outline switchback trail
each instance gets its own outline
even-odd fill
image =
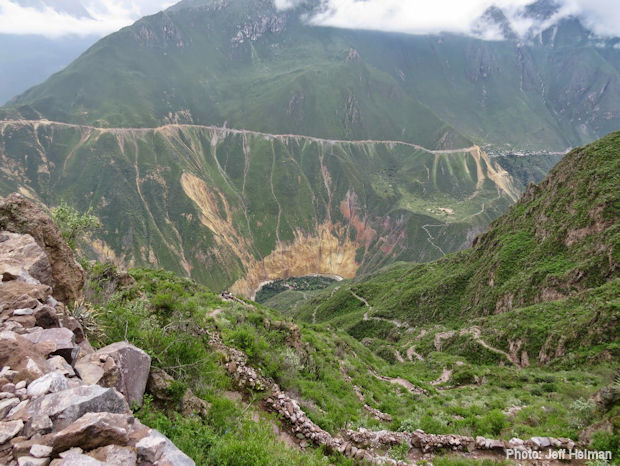
[[[363,319],[365,321],[373,320],[389,322],[399,328],[406,328],[406,331],[410,331],[414,329],[407,324],[396,320],[392,320],[373,316],[369,316],[369,312],[375,311],[371,305],[370,305],[366,299],[358,295],[352,290],[350,289],[350,293],[357,299],[363,303],[369,310],[364,314]]]
[[[448,225],[444,224],[427,224],[422,226],[422,228],[426,233],[428,236],[427,241],[434,247],[441,252],[442,256],[442,257],[446,255],[442,248],[434,243],[434,239],[435,239],[428,230],[427,228],[430,227],[440,227],[444,228]]]
[[[521,368],[521,363],[508,353],[500,349],[494,347],[485,342],[481,337],[481,332],[478,326],[460,330],[461,335],[469,334],[476,343],[491,351],[504,356],[507,360],[518,368]],[[391,323],[397,327],[408,329],[405,331],[413,331],[414,328],[405,323],[396,320],[392,320],[379,317],[373,317],[368,314],[374,310],[365,298],[361,297],[352,290],[349,290],[354,297],[363,303],[369,310],[363,316],[364,321],[372,320],[385,321]],[[437,351],[441,351],[441,339],[450,338],[455,335],[455,331],[449,331],[436,334],[434,343]],[[412,360],[414,354],[420,361],[424,361],[423,357],[415,352],[414,346],[407,351],[408,360]],[[398,360],[402,359],[399,353]]]

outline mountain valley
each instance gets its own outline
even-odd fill
[[[517,8],[490,6],[465,33],[445,32],[422,34],[342,28],[320,22],[336,5],[331,1],[185,0],[100,40],[64,69],[0,106],[0,362],[0,464],[227,465],[386,465],[431,464],[442,466],[521,464],[515,453],[604,452],[590,462],[561,458],[549,464],[620,464],[620,49],[620,38],[597,35],[584,18],[565,14],[567,3],[542,0]]]

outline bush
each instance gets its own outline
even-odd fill
[[[82,214],[76,209],[70,206],[63,201],[59,206],[52,210],[52,217],[59,228],[63,237],[70,247],[75,250],[76,246],[76,241],[87,236],[88,233],[102,225],[100,223],[96,216],[91,215],[92,209],[89,209],[86,213]]]
[[[218,398],[213,401],[207,419],[208,422],[219,435],[225,434],[237,427],[240,420],[240,413],[235,403],[225,398]]]
[[[389,452],[390,457],[397,461],[405,461],[407,457],[410,448],[407,442],[403,441],[402,443],[398,445],[391,448]]]
[[[426,415],[421,418],[420,423],[420,428],[427,433],[438,434],[447,434],[449,430],[447,427],[447,423],[442,419],[438,417]]]
[[[376,354],[380,357],[386,361],[391,364],[395,364],[397,361],[393,348],[389,346],[384,345],[377,349]]]
[[[598,431],[593,434],[592,440],[590,446],[592,450],[599,451],[610,451],[615,464],[620,463],[620,437],[619,437],[613,433],[604,431]]]
[[[501,431],[508,426],[508,422],[506,416],[502,412],[497,409],[494,409],[482,417],[480,422],[479,429],[479,433],[483,435],[490,434],[496,436],[500,435]]]
[[[475,383],[475,375],[473,371],[469,368],[465,367],[458,367],[453,371],[452,378],[451,376],[452,382],[456,385],[467,385]]]
[[[572,427],[579,430],[584,428],[591,423],[594,417],[596,406],[594,400],[580,398],[572,403],[569,408],[572,413]]]

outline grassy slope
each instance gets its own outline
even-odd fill
[[[276,419],[253,414],[266,394],[259,392],[245,394],[244,401],[230,402],[230,391],[234,389],[221,366],[220,356],[210,351],[207,340],[198,336],[201,328],[220,332],[225,342],[244,351],[252,364],[297,398],[313,421],[334,434],[345,428],[423,430],[435,433],[454,433],[510,438],[515,436],[550,435],[577,438],[579,431],[591,423],[611,415],[597,410],[590,397],[601,388],[613,382],[614,365],[598,362],[585,367],[531,368],[516,369],[488,353],[482,353],[470,345],[459,347],[460,342],[449,342],[441,353],[432,349],[432,343],[423,338],[416,349],[424,354],[425,361],[399,363],[385,358],[398,344],[385,339],[380,346],[364,345],[346,333],[333,327],[300,325],[300,340],[272,323],[282,319],[281,315],[261,306],[250,309],[238,304],[224,303],[204,288],[166,272],[139,269],[131,272],[138,282],[129,288],[114,291],[110,284],[114,274],[109,267],[94,266],[90,271],[89,307],[97,309],[97,321],[106,330],[100,344],[123,337],[146,350],[153,357],[153,363],[171,373],[177,381],[171,392],[182,394],[187,386],[211,404],[208,416],[184,418],[177,414],[181,409],[180,400],[162,404],[149,402],[137,413],[144,422],[160,429],[201,464],[340,464],[347,464],[343,457],[322,458],[322,453],[310,449],[303,454],[286,448],[275,438],[270,426]],[[399,377],[427,390],[429,395],[418,395],[374,376],[372,371],[386,377]],[[393,417],[392,422],[379,422],[364,410],[352,385],[360,387],[367,404]],[[431,384],[446,368],[454,371],[447,383]],[[594,340],[584,341],[579,351],[600,352]],[[221,309],[217,316],[210,317],[214,309]],[[345,379],[341,366],[352,380]]]
[[[184,420],[174,416],[181,406],[148,404],[139,414],[148,424],[157,426],[202,464],[249,464],[322,463],[321,453],[310,451],[310,457],[281,448],[266,427],[271,420],[256,426],[245,412],[266,394],[250,393],[243,407],[225,400],[230,385],[216,354],[210,352],[206,339],[198,337],[201,328],[220,333],[227,344],[240,348],[249,356],[249,362],[297,398],[312,420],[333,434],[345,428],[397,429],[510,438],[536,435],[578,438],[583,429],[594,423],[593,430],[610,430],[595,436],[591,448],[614,448],[620,418],[617,404],[596,403],[594,395],[605,386],[608,393],[617,393],[618,329],[620,280],[617,275],[617,194],[615,190],[620,134],[613,134],[590,146],[572,152],[540,186],[530,188],[522,200],[478,239],[474,248],[426,266],[398,265],[358,283],[338,282],[315,301],[317,324],[300,323],[298,336],[277,322],[288,319],[264,306],[225,303],[203,287],[167,272],[139,269],[131,272],[137,283],[126,289],[114,289],[114,271],[106,266],[90,267],[89,306],[98,310],[98,323],[106,328],[99,344],[125,337],[150,353],[155,364],[173,373],[181,388],[188,386],[211,404],[209,416]],[[547,252],[594,223],[607,226],[563,248],[563,262]],[[357,385],[368,405],[392,416],[392,422],[377,421],[364,409],[353,386]],[[428,395],[415,394],[372,374],[390,378],[400,378],[428,391]],[[514,309],[495,314],[495,301],[512,289]],[[520,249],[505,238],[520,238],[529,231],[544,235]],[[551,285],[569,296],[559,299],[541,299],[540,290]],[[385,320],[361,320],[361,313],[406,320],[398,326]],[[374,312],[352,296],[350,289],[369,300]],[[402,304],[415,297],[418,313]],[[509,360],[515,346],[519,367]],[[328,461],[337,464],[344,459],[332,456]],[[493,273],[494,286],[488,285],[488,274]],[[396,448],[388,454],[397,457],[402,453]],[[529,366],[522,354],[529,354]]]
[[[613,133],[587,147],[573,151],[558,164],[540,185],[529,187],[523,198],[504,215],[491,224],[488,231],[475,240],[473,248],[426,265],[398,265],[354,283],[350,287],[378,308],[380,316],[400,319],[415,325],[451,321],[464,322],[473,317],[492,314],[573,294],[600,286],[616,277],[619,258],[618,211],[617,191],[619,167],[620,133]],[[343,288],[331,299],[320,303],[318,312],[328,317],[330,308],[359,307],[359,302]]]

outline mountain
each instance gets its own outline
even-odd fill
[[[0,106],[66,67],[100,38],[110,32],[118,30],[120,24],[128,24],[149,12],[154,12],[172,3],[166,0],[146,1],[136,1],[125,4],[116,4],[99,0],[9,0],[0,11],[0,21],[2,25],[0,36]]]
[[[172,122],[225,126],[279,134],[291,133],[324,138],[404,140],[433,148],[464,147],[465,141],[519,149],[558,150],[593,140],[619,127],[620,80],[619,75],[620,51],[610,43],[598,43],[577,20],[566,20],[541,33],[538,41],[503,40],[487,41],[457,35],[415,36],[308,26],[299,16],[312,10],[312,3],[293,10],[277,11],[270,0],[240,0],[226,2],[210,1],[182,2],[168,10],[144,19],[102,40],[62,72],[19,97],[6,112],[10,115],[113,127],[155,126]]]
[[[332,323],[359,338],[387,333],[403,326],[427,327],[430,340],[444,325],[453,330],[442,337],[454,341],[458,332],[453,331],[478,325],[478,332],[489,332],[516,364],[545,364],[570,352],[582,355],[589,358],[591,349],[580,350],[603,333],[610,343],[617,341],[620,249],[619,211],[617,185],[620,172],[620,133],[616,132],[584,148],[576,149],[566,156],[540,185],[531,185],[517,204],[490,225],[489,230],[474,239],[473,247],[429,264],[398,264],[317,295],[313,300],[299,307],[299,315],[307,321]],[[618,358],[617,350],[610,347],[610,353],[598,355],[603,358]]]
[[[6,445],[0,455],[3,463],[62,461],[90,464],[94,460],[131,465],[157,461],[182,465],[348,465],[363,462],[397,464],[476,464],[472,458],[503,462],[516,448],[560,455],[567,450],[609,451],[610,462],[618,460],[619,334],[619,216],[617,187],[620,159],[620,131],[568,154],[539,186],[531,185],[521,200],[477,238],[473,248],[425,265],[397,265],[354,282],[336,283],[313,303],[313,323],[300,320],[306,313],[288,309],[289,316],[227,293],[218,295],[195,282],[167,271],[139,268],[124,273],[111,264],[84,261],[81,268],[62,235],[65,219],[57,227],[41,207],[17,193],[0,200],[0,269],[2,273],[0,339],[4,408]]]
[[[134,412],[139,421],[164,433],[199,464],[344,464],[393,460],[398,466],[428,461],[439,464],[470,464],[471,457],[502,461],[517,447],[539,451],[588,448],[618,453],[618,411],[619,241],[618,183],[620,131],[568,154],[539,186],[531,185],[519,202],[481,234],[470,249],[424,265],[398,264],[369,276],[333,284],[306,307],[285,309],[287,315],[227,293],[218,296],[192,281],[167,272],[140,268],[123,274],[110,264],[86,263],[87,285],[77,315],[87,320],[97,346],[122,339],[151,353],[153,366],[144,405]],[[91,363],[102,364],[97,354],[87,357]]]
[[[250,297],[261,281],[316,272],[352,277],[359,271],[370,271],[396,260],[428,261],[466,246],[472,238],[518,198],[519,189],[505,170],[476,146],[462,149],[432,151],[407,143],[374,141],[360,142],[326,140],[302,136],[279,136],[242,130],[184,125],[170,125],[154,129],[106,129],[41,121],[37,122],[0,122],[3,154],[0,182],[3,191],[20,190],[53,206],[63,199],[85,211],[91,206],[105,226],[90,246],[101,256],[131,265],[153,264],[191,276],[219,290],[234,284],[233,290]]]
[[[92,255],[132,265],[157,265],[194,278],[216,289],[230,288],[250,298],[263,281],[315,273],[352,277],[371,272],[396,261],[429,261],[468,246],[476,235],[514,202],[529,181],[538,181],[568,147],[618,128],[618,49],[591,40],[543,42],[507,40],[489,41],[457,35],[415,36],[308,26],[301,16],[314,12],[312,1],[292,10],[277,11],[268,0],[205,1],[186,1],[102,39],[68,67],[0,109],[0,193],[20,191],[53,207],[64,200],[84,211],[91,208],[105,226],[87,247]]]

